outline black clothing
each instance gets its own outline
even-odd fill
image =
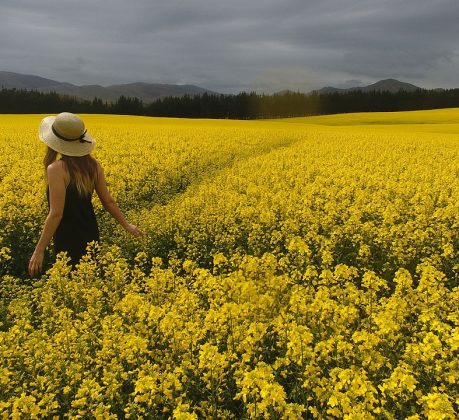
[[[59,252],[66,251],[71,259],[71,264],[74,266],[78,263],[81,257],[86,254],[86,247],[89,242],[94,241],[99,241],[99,230],[93,206],[91,200],[91,196],[85,197],[80,196],[72,181],[66,188],[65,204],[62,219],[54,235],[54,249],[56,256]],[[47,187],[47,199],[49,208],[49,187]]]

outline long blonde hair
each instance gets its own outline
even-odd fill
[[[95,187],[97,180],[98,173],[97,168],[97,162],[90,154],[80,157],[61,155],[61,160],[65,162],[70,178],[70,183],[74,184],[80,196],[85,197],[91,196]],[[57,160],[59,153],[49,147],[48,148],[44,159],[45,175],[46,176],[47,167],[52,163]]]

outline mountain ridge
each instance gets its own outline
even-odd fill
[[[23,74],[11,72],[0,71],[0,87],[30,90],[35,90],[46,93],[51,92],[55,92],[59,94],[73,96],[83,99],[92,100],[96,97],[108,102],[115,102],[120,96],[135,97],[145,102],[151,102],[162,97],[175,96],[179,97],[187,94],[192,96],[206,93],[217,93],[195,85],[187,84],[167,84],[138,82],[123,84],[118,84],[103,86],[95,84],[89,85],[77,85],[65,82],[61,82],[35,75]]]
[[[421,88],[412,84],[394,79],[384,79],[375,83],[365,86],[354,87],[348,88],[337,88],[329,86],[319,89],[314,92],[321,93],[342,93],[358,91],[364,92],[381,91],[387,91],[392,93],[396,93],[402,91],[412,92],[423,88]]]
[[[77,85],[66,82],[61,82],[35,75],[23,74],[11,72],[0,71],[0,87],[30,90],[35,90],[46,93],[53,92],[64,95],[73,96],[81,99],[92,100],[96,97],[108,102],[115,102],[121,96],[138,98],[146,103],[155,101],[160,98],[173,96],[180,97],[186,94],[193,96],[205,93],[214,94],[219,93],[191,84],[167,84],[140,82],[135,82],[123,84],[115,84],[104,86],[96,84],[84,85]],[[395,93],[402,91],[412,92],[423,88],[412,84],[394,79],[384,79],[366,86],[359,86],[347,88],[339,88],[328,86],[308,93],[342,93],[359,91],[363,92],[384,91]],[[289,89],[284,89],[273,94],[282,95],[293,91]]]

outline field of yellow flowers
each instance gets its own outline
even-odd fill
[[[0,418],[160,418],[297,419],[305,418],[390,419],[456,419],[459,407],[459,109],[402,113],[341,115],[264,121],[188,120],[161,118],[83,115],[88,129],[98,142],[93,155],[102,163],[111,192],[127,217],[147,234],[140,239],[128,237],[93,198],[101,231],[101,245],[92,247],[76,271],[70,272],[64,255],[47,255],[46,273],[32,280],[26,274],[27,263],[39,237],[47,211],[43,162],[45,147],[36,137],[41,115],[0,115]]]

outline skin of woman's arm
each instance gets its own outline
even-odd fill
[[[66,187],[65,180],[66,174],[61,162],[55,162],[47,167],[47,177],[49,189],[49,197],[50,207],[48,215],[45,222],[44,227],[28,266],[29,275],[33,277],[39,273],[42,269],[45,250],[54,234],[62,219],[65,201]]]
[[[96,192],[103,206],[118,222],[126,231],[130,233],[136,237],[143,235],[143,233],[138,227],[134,225],[129,223],[126,219],[108,190],[104,172],[100,164],[97,161],[98,173],[98,178],[95,187]]]

